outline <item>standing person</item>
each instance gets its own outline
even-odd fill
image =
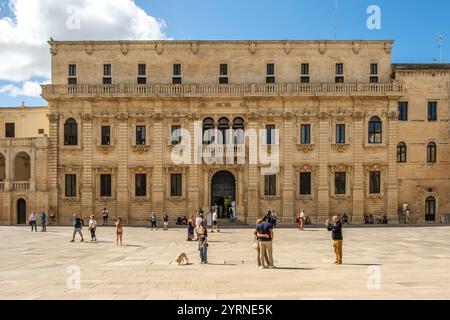
[[[151,214],[151,229],[152,231],[154,227],[157,231],[158,228],[157,227],[157,218],[155,213],[153,211]]]
[[[46,225],[47,217],[44,209],[42,209],[41,214],[41,223],[42,227],[41,232],[46,232]]]
[[[91,235],[91,241],[97,241],[96,236],[96,229],[97,223],[94,215],[91,215],[90,218],[89,222],[89,226],[88,230],[90,231]]]
[[[410,222],[410,211],[408,207],[405,211],[405,220],[406,224],[409,224]]]
[[[259,242],[260,250],[260,256],[261,268],[275,268],[273,261],[273,249],[272,242],[274,234],[273,233],[273,227],[268,221],[264,221],[255,227],[257,232],[256,235]],[[267,254],[269,262],[267,266],[264,258]]]
[[[199,232],[200,227],[203,221],[203,220],[199,212],[198,211],[196,217],[195,222],[195,226],[196,236],[197,236],[196,240],[198,240]]]
[[[301,230],[303,230],[304,226],[306,223],[306,216],[302,208],[300,215],[301,221]]]
[[[208,239],[207,230],[203,222],[202,222],[199,228],[198,233],[198,242],[199,240],[198,246],[201,262],[203,264],[207,264],[207,257]]]
[[[212,212],[208,212],[207,217],[207,227],[212,227]]]
[[[297,216],[297,229],[300,230],[301,230],[302,223],[301,220],[301,213],[299,212]]]
[[[163,219],[163,225],[164,229],[162,230],[168,230],[168,227],[169,217],[165,211],[164,210]]]
[[[194,235],[195,225],[193,216],[190,216],[190,217],[187,224],[188,224],[188,228],[187,241],[192,241],[194,237]]]
[[[120,241],[120,245],[122,245],[123,228],[123,224],[121,216],[120,218],[119,216],[115,222],[116,230],[116,245],[119,245],[119,239]]]
[[[31,215],[30,214],[29,222],[31,226],[31,232],[33,231],[33,227],[36,232],[37,232],[37,227],[36,223],[37,217],[35,210],[34,209]]]
[[[84,240],[82,232],[82,225],[83,227],[82,219],[77,216],[77,214],[74,214],[73,227],[74,227],[73,236],[72,240],[69,242],[74,242],[75,240],[76,233],[79,233],[81,237],[81,242],[85,241]]]
[[[266,265],[270,265],[269,259],[267,255],[267,251],[263,258],[261,256],[260,241],[257,236],[258,232],[256,228],[255,228],[254,232],[255,238],[256,247],[255,248],[257,252],[257,264],[260,269],[262,265],[261,263],[261,259],[264,259]],[[256,223],[256,227],[262,223],[263,221],[263,219],[257,219]]]
[[[336,262],[335,260],[334,264],[342,264],[342,246],[343,242],[342,227],[342,223],[339,217],[337,216],[333,216],[332,220],[332,224],[331,225],[328,218],[325,223],[328,230],[332,232],[331,235],[332,235],[333,245],[336,257]]]
[[[106,207],[105,207],[102,212],[101,215],[102,213],[103,222],[103,226],[107,226],[108,216],[109,216],[109,212]]]
[[[273,228],[276,228],[277,219],[278,215],[276,211],[272,211],[272,222]]]
[[[212,229],[211,233],[212,231],[213,233],[215,228],[216,232],[220,232],[220,230],[218,228],[218,218],[217,211],[214,211],[212,215],[213,224]]]
[[[269,210],[266,216],[267,219],[265,220],[269,223],[272,224],[272,214],[270,210]]]

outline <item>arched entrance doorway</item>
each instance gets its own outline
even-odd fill
[[[23,199],[18,199],[17,202],[17,224],[26,224],[26,201]]]
[[[432,196],[430,196],[426,198],[425,203],[425,221],[429,222],[433,222],[436,221],[436,199]]]
[[[234,175],[228,171],[221,170],[215,173],[211,180],[211,206],[217,205],[219,217],[226,217],[226,214],[231,206],[236,200],[236,181]]]

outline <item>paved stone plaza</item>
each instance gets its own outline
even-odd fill
[[[324,229],[308,229],[303,232],[292,229],[277,229],[274,244],[274,258],[277,269],[260,270],[256,267],[255,252],[251,245],[253,238],[251,229],[226,229],[219,233],[210,234],[209,265],[200,265],[195,242],[185,242],[186,229],[176,229],[152,231],[146,228],[124,228],[124,246],[115,246],[113,228],[98,227],[98,243],[91,243],[84,228],[86,242],[70,243],[72,229],[67,227],[49,227],[47,233],[31,233],[28,227],[0,227],[0,299],[251,299],[450,299],[450,227],[374,228],[348,228],[344,230],[344,264],[340,266],[333,265],[334,257],[329,233]],[[68,287],[67,283],[71,276],[70,270],[76,270],[77,265],[81,271],[80,289]],[[193,263],[187,266],[179,266],[173,261],[179,252],[186,252]],[[380,289],[376,279],[380,273]]]

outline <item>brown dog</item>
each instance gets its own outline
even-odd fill
[[[178,254],[177,258],[174,260],[179,264],[177,265],[181,265],[185,260],[186,264],[190,264],[190,263],[186,254],[187,253],[181,252],[183,253]]]

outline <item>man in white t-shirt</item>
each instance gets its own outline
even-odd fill
[[[302,208],[300,215],[301,221],[301,226],[300,230],[303,230],[304,224],[305,226],[306,219],[305,219],[306,217],[304,212]]]
[[[196,220],[195,219],[195,224],[196,228],[195,229],[197,237],[198,240],[198,231],[200,227],[203,220],[200,214],[201,213],[197,213]]]

